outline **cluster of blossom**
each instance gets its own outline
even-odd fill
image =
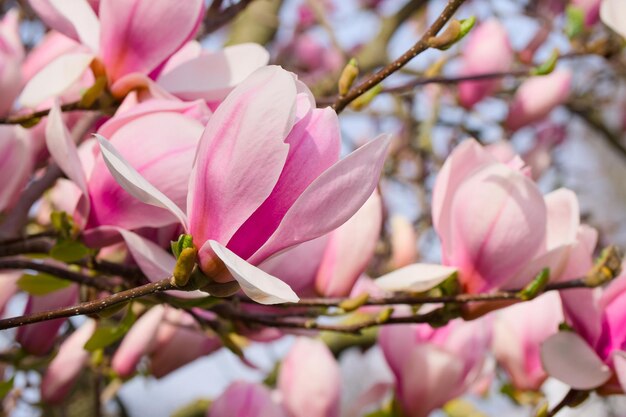
[[[341,159],[339,118],[332,108],[317,108],[314,95],[297,75],[269,63],[269,53],[257,44],[240,44],[209,54],[194,38],[205,13],[205,1],[143,0],[30,0],[40,19],[51,29],[38,46],[26,54],[19,36],[18,13],[9,12],[0,23],[0,117],[17,117],[50,108],[49,114],[33,127],[0,124],[0,175],[7,180],[0,189],[0,212],[10,219],[28,183],[41,179],[47,160],[57,165],[66,177],[57,180],[35,209],[38,226],[49,227],[52,212],[70,213],[77,240],[98,251],[98,259],[114,259],[138,268],[152,283],[170,277],[178,264],[169,244],[184,234],[191,237],[203,283],[192,291],[169,291],[168,295],[180,300],[238,295],[258,303],[244,306],[251,312],[275,313],[274,304],[297,303],[301,297],[391,297],[397,293],[426,293],[454,280],[463,294],[511,293],[533,284],[539,272],[548,267],[551,285],[585,277],[592,268],[598,237],[596,229],[581,223],[578,198],[564,187],[543,195],[535,181],[546,162],[529,153],[527,163],[507,145],[484,146],[472,139],[465,140],[450,153],[437,175],[432,198],[432,223],[441,243],[441,264],[416,263],[414,227],[400,219],[393,219],[391,272],[373,278],[364,274],[374,255],[383,225],[383,203],[377,187],[392,137],[382,134]],[[324,417],[359,416],[387,405],[406,417],[422,417],[467,392],[483,392],[495,377],[490,351],[518,391],[536,391],[550,375],[576,389],[608,394],[626,392],[626,273],[604,287],[547,292],[528,302],[483,302],[462,304],[459,317],[438,328],[425,323],[381,326],[376,339],[390,371],[389,378],[374,381],[346,401],[339,364],[325,343],[314,337],[298,337],[281,364],[275,389],[244,381],[233,383],[211,406],[208,417],[254,416]],[[195,306],[187,311],[164,303],[143,306],[138,319],[111,353],[110,368],[117,378],[133,378],[147,356],[150,374],[159,378],[224,346],[223,335],[202,329],[198,319],[214,320],[215,313]],[[100,324],[91,317],[66,338],[59,337],[65,318],[19,327],[14,340],[31,356],[53,356],[41,380],[41,400],[53,404],[66,399],[92,355],[84,348]],[[567,69],[529,78],[516,91],[505,123],[510,132],[538,121],[568,98],[572,75]],[[502,25],[493,19],[474,28],[463,50],[462,76],[511,71],[514,54]],[[341,57],[329,56],[306,33],[306,12],[303,8],[298,40],[281,51],[301,63],[310,79],[341,68]],[[76,305],[84,297],[76,282],[45,295],[28,294],[25,315]],[[618,1],[575,2],[586,10],[586,24],[593,25],[599,18],[625,36],[626,8]],[[459,84],[459,102],[468,109],[498,90],[500,81],[467,81]],[[91,94],[116,109],[83,128],[92,115],[86,112],[63,112],[64,104],[87,101]],[[20,290],[21,271],[3,271],[0,304],[2,310]],[[244,330],[242,335],[265,343],[292,333],[283,329]],[[380,317],[384,306],[362,306],[352,313],[355,317]],[[394,318],[413,316],[415,310],[402,306],[389,313]],[[533,150],[546,154],[554,144],[552,135]],[[0,235],[12,239],[11,228],[0,226]]]

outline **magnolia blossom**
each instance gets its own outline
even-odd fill
[[[550,336],[557,333],[559,324],[563,321],[563,317],[559,295],[555,292],[548,292],[531,301],[517,304],[498,311],[494,320],[493,349],[497,360],[508,374],[514,387],[520,390],[538,390],[548,376],[542,366],[540,355],[540,345]]]
[[[603,393],[619,393],[626,392],[626,329],[624,325],[626,318],[626,274],[623,273],[605,289],[579,289],[570,294],[561,293],[566,319],[574,331],[562,331],[548,339],[542,346],[542,359],[545,369],[549,374],[574,388],[583,390],[598,389]],[[581,262],[587,262],[586,256]]]
[[[574,6],[580,9],[583,13],[585,26],[589,27],[595,24],[599,20],[600,6],[603,0],[572,0],[571,3]]]
[[[104,137],[99,137],[103,157],[114,177],[127,192],[142,201],[168,210],[178,218],[199,250],[199,265],[203,272],[217,282],[237,280],[246,294],[256,301],[267,304],[298,300],[297,296],[285,283],[254,267],[275,253],[325,234],[341,225],[360,208],[374,190],[390,139],[382,135],[338,162],[339,134],[336,115],[331,109],[315,109],[312,94],[289,73],[278,67],[265,67],[258,70],[231,93],[211,117],[200,141],[188,188],[187,213],[139,174]],[[130,245],[134,258],[141,257],[143,248]]]
[[[548,75],[529,78],[517,90],[510,108],[506,124],[509,129],[515,130],[540,120],[548,116],[551,111],[557,106],[565,102],[569,94],[572,76],[570,70],[557,70]]]
[[[238,381],[230,385],[212,404],[206,417],[289,417],[284,410],[272,397],[271,391],[266,387],[260,384]]]
[[[78,329],[62,343],[58,352],[47,368],[41,384],[41,394],[42,398],[46,403],[53,404],[59,403],[63,401],[69,393],[79,376],[91,354],[83,348],[85,344],[93,334],[96,328],[96,322],[93,320],[89,320]]]
[[[497,72],[505,72],[509,70],[513,62],[513,52],[505,28],[496,20],[489,20],[475,28],[469,36],[468,42],[463,49],[463,57],[461,75],[466,76]],[[469,81],[459,83],[459,101],[464,107],[470,108],[483,99],[496,91],[500,85],[500,79]]]
[[[468,322],[457,320],[442,328],[434,329],[429,325],[407,325],[382,327],[379,333],[379,343],[396,380],[396,397],[405,417],[426,417],[434,410],[442,406],[448,401],[464,393],[479,376],[489,348],[490,338],[489,324],[483,320]]]
[[[282,404],[290,417],[339,417],[340,405],[340,371],[338,365],[327,346],[322,341],[306,338],[298,338],[282,362],[278,378],[278,389],[281,395]]]
[[[217,336],[205,334],[199,327],[195,319],[183,311],[161,305],[157,305],[141,316],[126,335],[112,359],[112,369],[122,377],[130,377],[135,371],[137,365],[142,357],[147,356],[150,360],[150,373],[158,379],[202,356],[208,355],[222,346]]]
[[[4,125],[0,127],[0,174],[3,179],[3,184],[0,190],[0,211],[4,211],[11,208],[16,202],[23,188],[26,184],[32,173],[33,167],[33,161],[31,152],[30,137],[27,131],[20,127]]]

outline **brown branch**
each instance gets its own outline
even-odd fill
[[[78,284],[86,285],[103,291],[112,291],[116,286],[102,279],[95,278],[48,263],[44,262],[37,262],[26,258],[16,257],[14,258],[0,258],[0,269],[27,269],[50,274],[62,279],[74,282]]]
[[[125,303],[134,299],[178,288],[171,282],[171,278],[167,278],[160,281],[147,284],[134,288],[116,293],[102,299],[85,302],[74,306],[9,318],[0,320],[0,330],[2,330],[55,319],[64,318],[80,315],[94,314],[102,311],[119,304]]]
[[[573,389],[570,389],[560,402],[546,414],[546,417],[553,417],[560,412],[564,408],[569,406],[574,407],[578,405],[582,402],[588,397],[589,393],[585,391],[581,391]]]
[[[223,2],[214,0],[204,19],[202,27],[198,33],[198,37],[202,37],[214,32],[222,27],[231,21],[249,5],[255,0],[241,0],[237,3],[230,6],[220,11],[221,3]]]
[[[0,257],[30,254],[48,254],[54,245],[54,240],[47,237],[28,237],[30,238],[18,239],[14,239],[5,243],[0,243]]]
[[[0,124],[9,124],[30,125],[37,122],[40,119],[47,116],[51,110],[49,108],[26,114],[20,115],[16,115],[8,116],[4,118],[0,118]],[[68,103],[61,105],[61,110],[65,112],[83,110],[85,111],[90,110],[95,110],[90,108],[86,108],[81,105],[79,101]]]
[[[421,39],[402,55],[379,71],[368,78],[356,87],[349,91],[347,95],[339,97],[332,106],[338,114],[349,104],[354,100],[378,84],[405,65],[415,57],[429,48],[429,39],[437,35],[437,34],[452,17],[459,7],[463,4],[464,0],[450,0],[440,15],[424,34]]]

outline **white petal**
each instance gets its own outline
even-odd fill
[[[567,331],[562,331],[547,339],[541,346],[541,359],[544,368],[549,375],[567,384],[574,389],[587,390],[599,387],[611,377],[612,373],[610,369],[598,356],[595,352],[578,334]]]
[[[603,0],[601,4],[600,15],[602,21],[613,30],[626,38],[626,2],[623,0]]]
[[[298,302],[299,298],[288,284],[252,265],[216,241],[210,240],[210,245],[215,254],[222,260],[230,272],[240,285],[245,294],[255,301],[261,304],[278,304],[288,302]]]
[[[100,31],[100,23],[94,11],[87,1],[81,0],[75,0],[71,1],[63,0],[50,0],[51,5],[73,25],[82,44],[87,46],[95,53],[99,51]]]
[[[51,108],[46,126],[45,134],[47,147],[54,160],[65,174],[80,188],[84,195],[88,195],[86,179],[78,153],[76,145],[72,139],[62,118],[61,111],[58,100],[55,100]]]
[[[440,265],[416,263],[404,267],[387,274],[375,280],[376,285],[387,291],[399,291],[408,290],[416,292],[421,292],[429,290],[438,285],[458,270],[454,268]]]
[[[181,222],[186,230],[188,226],[187,217],[175,203],[150,183],[133,167],[122,157],[106,138],[100,135],[96,134],[104,160],[109,170],[120,186],[130,194],[144,203],[170,210]]]
[[[35,75],[31,79],[24,88],[18,100],[23,106],[30,107],[35,107],[47,99],[60,96],[80,79],[91,63],[94,57],[92,54],[84,53],[75,53],[62,55],[51,62]]]

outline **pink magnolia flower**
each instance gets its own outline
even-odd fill
[[[539,121],[548,116],[551,111],[559,105],[565,102],[569,94],[572,76],[570,70],[558,70],[548,75],[529,78],[518,89],[511,104],[506,122],[506,125],[509,129],[516,130],[526,125]]]
[[[622,36],[626,38],[626,4],[619,0],[602,0],[600,8],[600,17],[603,23]]]
[[[395,215],[390,218],[391,232],[391,264],[392,270],[406,266],[415,262],[418,256],[417,247],[417,243],[418,237],[413,224],[407,219],[400,215]]]
[[[463,51],[461,75],[467,76],[488,73],[509,71],[513,62],[513,52],[505,28],[496,20],[490,20],[473,29],[469,40]],[[470,81],[459,83],[459,99],[462,106],[470,108],[483,99],[496,91],[500,85],[500,80],[495,80]]]
[[[111,364],[114,371],[122,377],[130,377],[135,371],[137,365],[143,356],[147,356],[150,360],[150,369],[153,376],[160,378],[189,363],[218,349],[222,345],[216,336],[210,336],[204,333],[198,326],[196,321],[188,314],[182,311],[159,305],[154,307],[140,317],[127,334],[116,351]]]
[[[442,406],[448,401],[464,393],[481,373],[484,361],[489,350],[490,338],[489,324],[482,320],[467,322],[456,320],[442,328],[434,329],[428,325],[383,326],[379,333],[379,343],[396,380],[396,397],[405,417],[426,417],[434,410]]]
[[[2,91],[2,95],[0,95],[0,115],[6,115],[12,108],[15,100],[20,92],[21,84],[21,63],[24,56],[24,51],[19,34],[19,19],[17,10],[10,10],[3,18],[0,22],[0,91]]]
[[[339,132],[335,113],[330,109],[315,109],[312,94],[289,73],[278,67],[265,67],[258,70],[231,93],[210,118],[200,142],[189,185],[186,214],[171,200],[142,177],[103,137],[99,137],[103,157],[113,175],[123,188],[142,201],[171,211],[192,236],[199,253],[199,265],[206,274],[219,283],[236,279],[246,294],[256,301],[269,304],[299,299],[285,283],[254,267],[275,253],[330,232],[348,220],[363,204],[375,188],[390,139],[383,135],[338,162]]]
[[[97,13],[87,0],[77,0],[70,2],[54,0],[31,0],[31,4],[45,23],[52,28],[78,42],[82,45],[81,51],[62,55],[53,61],[34,77],[30,81],[22,93],[20,100],[23,105],[32,107],[49,98],[58,96],[75,83],[95,60],[100,63],[111,85],[133,74],[154,78],[160,71],[164,62],[187,42],[192,38],[200,24],[204,9],[204,2],[200,0],[189,1],[185,7],[179,7],[178,2],[170,0],[149,1],[143,0],[108,0],[100,2]],[[164,20],[168,22],[167,29],[163,25]]]
[[[281,394],[282,404],[290,417],[339,417],[340,397],[341,384],[339,367],[327,346],[321,341],[302,337],[297,339],[282,363],[278,378],[278,389]]]
[[[213,402],[206,417],[286,417],[288,416],[281,406],[272,398],[272,394],[268,388],[260,384],[240,381],[233,383]]]
[[[50,351],[56,342],[56,336],[61,326],[67,319],[56,319],[19,327],[16,335],[16,339],[25,350],[34,355],[45,355]],[[74,285],[68,287],[45,295],[37,296],[30,296],[24,312],[25,315],[45,311],[74,304],[78,301],[78,286]]]
[[[44,402],[51,404],[56,404],[62,402],[69,393],[84,367],[90,356],[90,353],[84,349],[85,343],[89,340],[96,328],[96,322],[90,319],[67,338],[62,344],[58,352],[47,368],[41,384],[41,395]]]
[[[514,387],[520,390],[538,390],[548,376],[542,367],[540,355],[540,345],[549,337],[558,332],[558,326],[564,320],[559,295],[555,292],[549,292],[531,301],[517,304],[503,309],[497,312],[494,320],[493,339],[493,349],[496,359],[508,374]]]
[[[603,393],[619,393],[626,392],[626,328],[624,324],[626,317],[626,274],[623,273],[605,289],[579,289],[561,293],[566,319],[574,331],[562,331],[553,336],[544,343],[541,350],[543,364],[548,374],[564,382],[573,388],[584,390],[598,389]],[[577,263],[591,266],[587,256],[583,256]]]

